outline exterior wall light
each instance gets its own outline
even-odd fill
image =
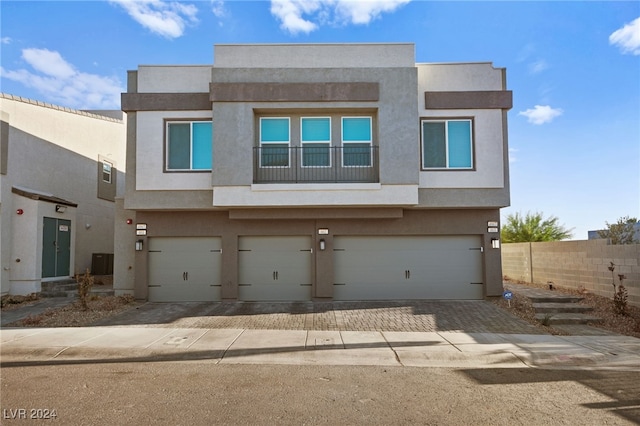
[[[142,251],[143,249],[143,240],[137,240],[135,244],[135,251]]]
[[[67,207],[63,205],[56,205],[55,207],[55,211],[58,213],[64,213],[66,211]]]
[[[319,246],[321,251],[324,251],[326,247],[326,243],[324,239],[320,239],[319,242]]]
[[[500,240],[498,239],[492,238],[491,240],[491,244],[493,249],[499,249],[500,247]]]

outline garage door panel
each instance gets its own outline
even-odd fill
[[[355,237],[337,236],[334,240],[335,283],[334,290],[334,299],[339,300],[414,299],[482,299],[483,293],[482,278],[482,254],[479,248],[480,236],[393,236],[379,237],[359,236]]]
[[[311,263],[312,259],[311,238],[307,236],[245,236],[239,238],[239,299],[246,301],[302,301],[311,299]]]
[[[274,284],[262,282],[258,284],[240,285],[240,299],[244,301],[305,301],[310,299],[310,285],[297,285],[289,283],[283,284]]]
[[[221,299],[221,239],[217,237],[157,237],[148,239],[149,249],[149,300],[161,302],[170,301],[180,302],[189,301],[216,301]]]
[[[221,288],[219,285],[196,285],[193,283],[185,283],[180,280],[169,284],[157,286],[149,285],[149,301],[156,302],[181,302],[204,301],[219,301]]]

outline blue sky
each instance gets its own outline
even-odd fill
[[[373,0],[173,1],[165,0],[123,1],[0,1],[1,92],[75,108],[88,109],[119,109],[120,93],[125,90],[127,70],[135,69],[141,64],[211,64],[214,43],[415,42],[417,62],[493,62],[496,67],[507,67],[507,87],[514,92],[513,108],[508,114],[512,205],[501,214],[532,211],[555,216],[568,228],[573,228],[574,239],[586,239],[588,230],[601,228],[625,215],[640,217],[640,2],[550,2]]]

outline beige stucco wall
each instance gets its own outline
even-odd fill
[[[503,275],[512,279],[545,284],[550,282],[559,287],[578,289],[583,288],[596,294],[607,297],[613,297],[612,273],[608,269],[611,261],[616,265],[613,279],[618,286],[619,282],[618,274],[623,274],[627,277],[623,282],[628,292],[628,302],[640,307],[640,244],[624,245],[607,245],[607,240],[586,240],[584,241],[569,241],[538,243],[503,244],[502,253]]]
[[[135,243],[137,239],[135,228],[136,228],[136,212],[124,209],[124,200],[120,198],[116,200],[115,224],[114,247],[114,270],[113,285],[116,296],[125,295],[134,295],[135,274],[136,272],[135,251]],[[127,222],[131,219],[131,225]]]
[[[222,68],[354,68],[362,67],[364,63],[369,67],[414,67],[415,47],[412,43],[375,43],[343,44],[339,43],[331,44],[304,44],[256,44],[252,45],[232,44],[227,45],[223,44],[214,46],[215,67]]]
[[[163,112],[149,111],[137,113],[136,184],[136,190],[211,190],[211,172],[202,172],[188,173],[182,172],[164,173],[164,158],[165,154],[164,142],[165,138],[165,119],[194,119],[211,120],[212,111],[167,111]]]
[[[170,93],[209,92],[209,87],[211,70],[211,66],[195,65],[166,66],[156,65],[149,66],[145,65],[141,65],[138,69],[137,86],[138,93]]]
[[[453,63],[449,64],[417,64],[418,75],[419,117],[424,118],[433,118],[440,117],[453,118],[457,117],[473,119],[474,170],[438,171],[420,171],[420,188],[504,188],[506,175],[504,159],[506,142],[503,133],[503,117],[501,109],[425,109],[424,92],[463,91],[501,91],[506,89],[503,83],[504,69],[495,68],[489,63]]]

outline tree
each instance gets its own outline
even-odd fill
[[[605,221],[606,229],[598,231],[599,236],[602,238],[610,239],[612,245],[632,244],[639,242],[635,237],[635,227],[638,222],[638,219],[634,217],[625,216],[618,219],[617,223],[611,224]]]
[[[519,213],[512,214],[507,216],[501,230],[501,238],[504,243],[521,242],[541,242],[561,240],[571,238],[572,234],[570,229],[567,229],[558,223],[559,218],[552,216],[545,220],[542,213],[537,212],[533,214],[528,212],[524,217]]]

